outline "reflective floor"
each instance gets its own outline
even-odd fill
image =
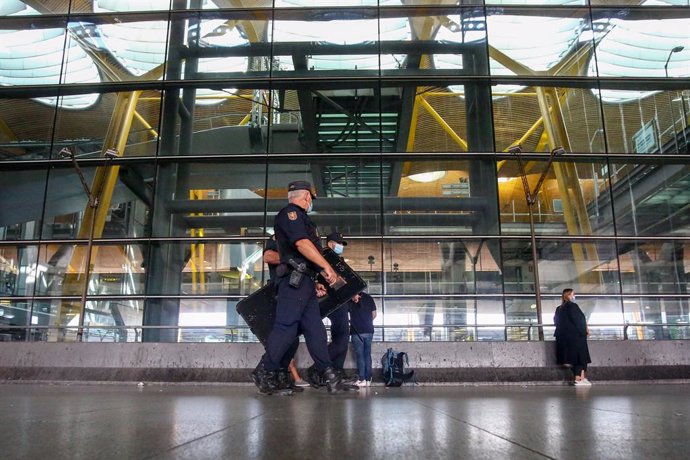
[[[178,458],[183,459],[235,459],[239,458],[306,459],[397,459],[401,458],[508,459],[546,458],[569,459],[684,459],[690,456],[690,384],[595,385],[591,389],[560,386],[422,386],[393,389],[374,387],[355,393],[328,395],[325,391],[309,389],[295,397],[259,396],[251,386],[198,386],[74,385],[0,384],[0,457],[10,459],[110,459]]]

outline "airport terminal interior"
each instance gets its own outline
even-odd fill
[[[552,340],[552,316],[563,288],[575,288],[594,340],[677,340],[690,338],[688,285],[690,268],[690,174],[688,151],[690,103],[690,3],[685,0],[31,0],[3,0],[0,5],[0,331],[2,341],[177,342],[255,342],[234,306],[268,281],[261,250],[273,231],[273,216],[286,202],[286,185],[293,180],[310,180],[318,196],[312,216],[322,235],[339,230],[349,242],[343,257],[365,279],[378,307],[375,341],[509,341]]]
[[[0,454],[3,458],[346,458],[687,459],[690,363],[690,0],[1,0],[0,5]],[[317,196],[311,216],[322,236],[338,230],[347,240],[343,259],[364,279],[377,307],[373,385],[336,395],[314,387],[292,396],[259,396],[247,376],[263,350],[235,307],[270,281],[263,254],[276,214],[287,202],[287,184],[296,180],[310,181]],[[569,370],[555,365],[553,316],[564,288],[573,288],[590,330],[593,386],[567,386]],[[386,389],[378,378],[381,352],[389,345],[408,352],[420,384]],[[310,364],[305,346],[299,347],[300,372]]]

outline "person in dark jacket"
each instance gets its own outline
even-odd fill
[[[372,379],[372,369],[371,348],[374,332],[373,322],[377,314],[376,305],[372,297],[365,292],[361,292],[348,301],[347,305],[350,317],[350,329],[351,339],[356,356],[358,380],[355,384],[360,387],[370,386]]]
[[[578,386],[583,385],[587,386],[592,385],[586,377],[587,365],[591,360],[587,343],[589,332],[584,313],[574,301],[576,297],[574,290],[569,288],[563,290],[561,305],[557,307],[554,317],[556,344],[557,364],[571,365],[574,376],[574,384]]]

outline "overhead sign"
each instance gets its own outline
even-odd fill
[[[637,132],[633,135],[632,139],[634,143],[634,153],[654,153],[659,151],[659,145],[656,125],[653,120],[648,122]]]

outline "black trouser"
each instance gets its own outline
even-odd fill
[[[268,339],[264,359],[265,370],[273,371],[287,366],[294,355],[295,349],[295,340],[300,329],[303,333],[308,350],[320,373],[333,365],[328,353],[325,327],[321,321],[314,283],[311,279],[305,277],[299,287],[295,288],[289,285],[287,277],[278,278],[276,285],[278,296],[278,301],[276,311],[276,318],[273,329]]]
[[[576,377],[580,376],[581,372],[584,371],[586,372],[587,370],[587,365],[585,364],[574,364],[572,368],[573,372]]]
[[[331,342],[328,346],[329,355],[335,369],[343,369],[348,349],[349,337],[349,327],[348,312],[346,307],[342,307],[331,313],[328,317],[331,322]]]

